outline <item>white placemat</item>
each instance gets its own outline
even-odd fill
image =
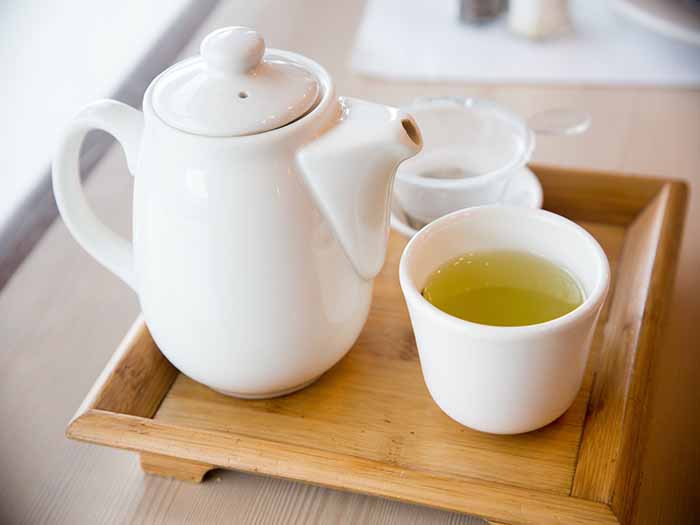
[[[571,2],[572,17],[576,30],[573,34],[541,42],[533,42],[513,35],[508,31],[504,17],[487,26],[468,26],[458,22],[458,0],[368,0],[353,50],[352,68],[365,75],[389,78],[436,81],[453,80],[485,82],[614,84],[700,86],[700,47],[673,41],[641,29],[616,16],[602,0],[579,0]]]

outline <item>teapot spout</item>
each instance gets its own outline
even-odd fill
[[[328,222],[357,273],[364,279],[373,279],[383,267],[388,239],[391,199],[394,176],[400,163],[418,153],[422,146],[422,138],[418,126],[413,118],[395,108],[354,99],[341,97],[338,118],[327,130],[297,153],[297,163],[315,202]]]

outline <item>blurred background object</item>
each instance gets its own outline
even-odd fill
[[[117,2],[82,0],[55,2],[48,0],[5,0],[0,3],[0,31],[3,41],[0,51],[0,60],[7,74],[0,86],[0,135],[2,142],[0,157],[2,190],[0,194],[0,289],[10,268],[30,250],[34,242],[56,215],[49,179],[49,165],[58,136],[67,123],[82,106],[94,99],[112,97],[139,107],[146,86],[155,74],[174,61],[195,30],[214,7],[216,0],[158,0],[154,1],[124,0]],[[105,133],[95,132],[90,135],[83,148],[82,167],[92,166],[112,141]]]
[[[529,38],[538,39],[550,37],[565,33],[571,29],[568,8],[568,0],[510,0],[508,10],[508,21],[509,29],[516,34]]]
[[[501,17],[487,25],[468,25],[460,22],[458,0],[427,3],[420,0],[368,0],[352,53],[352,66],[356,72],[373,77],[425,81],[462,81],[488,83],[510,82],[518,83],[692,86],[700,86],[700,48],[659,35],[616,15],[612,2],[597,0],[572,0],[568,3],[572,29],[559,37],[533,41],[515,37],[508,28],[507,17]],[[532,13],[542,16],[540,8],[551,4],[537,0],[515,0],[508,9],[520,9],[527,4]],[[535,20],[534,25],[540,26],[543,22]]]
[[[619,15],[649,30],[692,45],[700,46],[700,0],[611,0],[611,7]]]
[[[469,24],[478,24],[490,21],[497,17],[504,9],[506,4],[506,0],[460,0],[460,10],[459,15],[462,22]]]

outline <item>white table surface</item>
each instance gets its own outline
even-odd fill
[[[340,523],[474,523],[473,518],[385,500],[235,472],[217,472],[211,482],[196,485],[143,475],[135,454],[69,441],[63,436],[65,426],[138,312],[137,299],[128,289],[81,250],[58,219],[0,294],[0,523]],[[340,93],[399,105],[419,95],[456,94],[490,97],[526,115],[555,104],[588,108],[595,122],[590,133],[578,139],[548,138],[540,140],[535,160],[574,166],[673,176],[700,183],[700,90],[654,89],[448,85],[388,82],[354,77],[346,67],[355,28],[361,15],[361,2],[334,3],[318,0],[278,2],[224,2],[195,36],[188,52],[193,53],[201,36],[213,28],[227,24],[253,25],[265,34],[270,45],[302,52],[323,63],[335,78]],[[657,373],[670,379],[652,397],[700,406],[700,389],[687,387],[699,380],[698,339],[700,303],[700,199],[692,187],[689,214],[663,352],[658,352]],[[699,435],[700,418],[679,418],[657,409],[644,463],[649,466],[663,464],[664,479],[644,479],[640,494],[652,493],[657,483],[669,484],[679,495],[699,487],[700,455],[697,444],[688,440],[669,443],[664,429],[680,428],[678,435]],[[121,232],[128,233],[132,179],[126,174],[122,152],[114,147],[98,165],[87,186],[89,197],[106,221]],[[692,400],[677,398],[684,389],[695,394]],[[659,516],[647,514],[647,521],[655,522]],[[668,501],[669,513],[677,502]]]

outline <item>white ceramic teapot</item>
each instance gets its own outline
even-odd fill
[[[65,132],[53,164],[53,186],[59,210],[74,237],[93,256],[137,292],[147,325],[163,354],[186,375],[225,394],[253,398],[282,395],[309,384],[341,359],[357,339],[369,311],[373,280],[383,265],[388,235],[389,207],[393,178],[399,162],[417,153],[423,141],[413,118],[393,108],[335,95],[330,75],[317,63],[294,53],[265,48],[263,39],[251,28],[231,27],[217,30],[202,41],[201,56],[178,63],[160,74],[144,93],[143,113],[116,101],[98,101],[83,109]],[[129,169],[134,175],[133,246],[101,223],[86,203],[78,173],[79,148],[86,132],[97,127],[113,135],[124,148]]]

